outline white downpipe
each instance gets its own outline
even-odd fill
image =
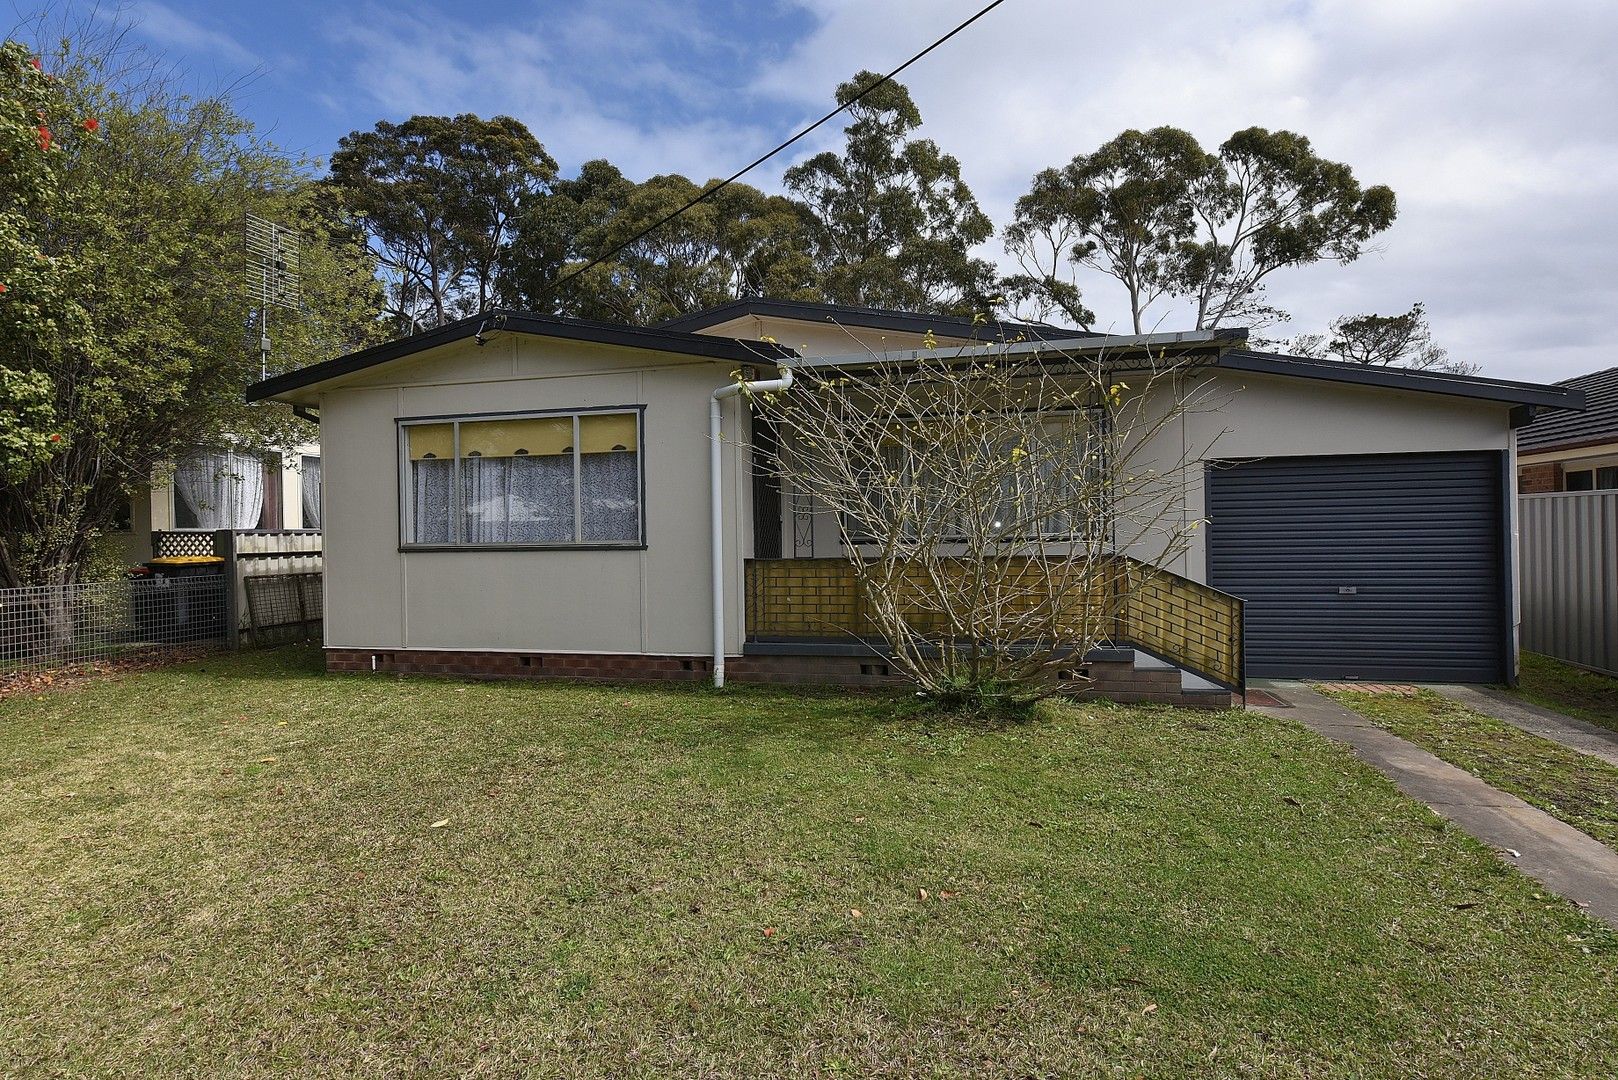
[[[711,396],[709,413],[712,605],[713,653],[712,662],[713,684],[717,689],[724,686],[725,631],[724,612],[724,527],[722,491],[722,400],[739,394],[744,390],[755,393],[767,393],[787,390],[793,383],[793,370],[784,363],[778,363],[778,379],[730,383],[715,390]]]

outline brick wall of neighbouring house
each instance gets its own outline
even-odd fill
[[[324,651],[329,672],[439,675],[491,679],[576,679],[614,682],[705,681],[711,677],[709,657],[406,650],[376,651],[330,648]],[[792,685],[828,685],[855,688],[893,687],[906,681],[896,669],[878,657],[771,655],[726,658],[726,671],[729,682]],[[1092,680],[1088,695],[1123,703],[1156,703],[1205,708],[1230,708],[1232,698],[1226,693],[1183,693],[1178,670],[1138,670],[1127,661],[1102,661],[1082,665]]]
[[[1562,466],[1556,462],[1522,465],[1519,470],[1518,485],[1520,494],[1529,494],[1555,492],[1562,490]]]

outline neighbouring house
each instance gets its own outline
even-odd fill
[[[198,450],[184,457],[150,484],[132,494],[127,512],[107,538],[130,566],[152,558],[151,539],[153,531],[182,531],[319,529],[321,525],[321,463],[319,443],[307,443],[282,453],[250,453],[227,447]]]
[[[1536,419],[1518,433],[1519,489],[1522,494],[1618,489],[1618,368],[1612,368],[1567,379],[1557,385],[1584,393],[1587,407],[1583,412],[1551,411]]]
[[[1143,356],[1169,348],[1191,359],[1180,377],[1222,392],[1218,411],[1186,414],[1158,437],[1200,458],[1186,482],[1185,513],[1208,522],[1108,648],[1082,660],[1100,690],[1120,699],[1226,703],[1250,676],[1506,681],[1516,668],[1514,485],[1517,430],[1534,412],[1580,408],[1578,389],[1303,359],[1248,350],[1243,330],[1129,336],[770,300],[743,300],[650,329],[504,311],[487,314],[270,379],[248,390],[251,400],[278,399],[319,414],[325,485],[325,647],[330,670],[464,673],[490,676],[707,679],[721,663],[730,679],[861,684],[891,677],[881,653],[858,639],[859,614],[834,518],[755,468],[749,414],[740,395],[715,395],[742,371],[769,380],[777,365],[857,367],[862,356],[923,348],[1060,349],[1072,355]]]

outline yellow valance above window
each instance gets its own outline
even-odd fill
[[[580,418],[581,452],[586,453],[596,453],[614,451],[632,451],[637,449],[637,417],[632,414],[584,414]]]
[[[503,457],[519,456],[519,452],[533,456],[570,454],[573,441],[572,417],[568,416],[470,422],[460,424],[460,449],[462,456]]]
[[[574,435],[572,415],[503,420],[460,422],[460,453],[464,457],[554,456],[573,453]],[[583,414],[578,418],[582,453],[638,450],[638,417],[634,414]],[[449,459],[454,455],[454,423],[410,425],[407,429],[410,460]]]
[[[413,461],[429,458],[448,459],[453,458],[454,448],[452,423],[425,425],[411,425],[407,429],[409,456]]]

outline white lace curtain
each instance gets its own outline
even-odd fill
[[[302,522],[305,529],[321,528],[321,458],[314,456],[303,456],[300,463],[301,483]]]
[[[262,517],[264,498],[263,462],[256,457],[232,451],[206,451],[191,455],[176,466],[173,482],[176,499],[176,526],[180,528],[208,529],[253,529]]]

